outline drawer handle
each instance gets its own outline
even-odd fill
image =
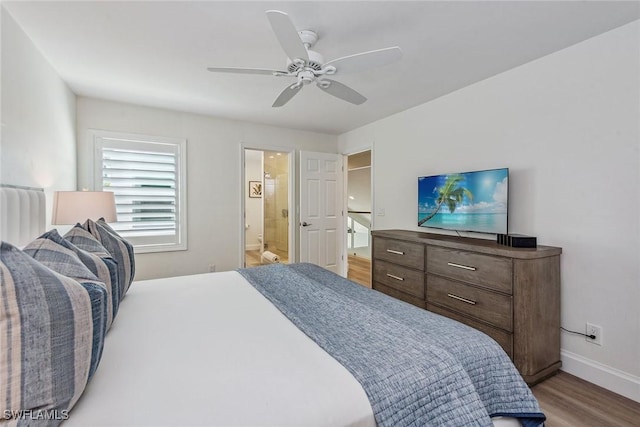
[[[464,265],[448,262],[447,265],[450,266],[463,269],[472,271],[476,271],[476,268],[474,267]]]
[[[399,255],[403,255],[405,254],[404,252],[390,249],[385,250],[390,253]]]
[[[394,275],[387,273],[386,275],[391,278],[401,281],[404,281],[404,278]]]
[[[475,305],[476,303],[476,301],[471,300],[452,294],[447,294],[448,297],[464,302],[471,305]]]

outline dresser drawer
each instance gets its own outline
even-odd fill
[[[440,247],[428,246],[427,251],[427,272],[479,285],[507,293],[512,294],[512,263],[511,259]]]
[[[423,300],[425,296],[424,287],[424,272],[410,269],[409,268],[386,262],[377,259],[374,264],[373,280],[395,289],[406,293]]]
[[[475,318],[508,331],[513,331],[512,312],[512,297],[461,283],[445,279],[437,276],[427,275],[426,286],[428,303],[432,303]]]
[[[496,341],[504,350],[510,358],[513,358],[513,338],[512,334],[477,321],[457,313],[432,304],[427,303],[426,308],[430,311],[463,323],[480,331],[486,334]]]
[[[407,294],[386,286],[378,282],[373,282],[373,289],[383,293],[397,299],[411,304],[423,309],[425,309],[426,305],[424,299],[415,298]]]
[[[424,245],[420,244],[383,238],[375,238],[373,257],[420,270],[424,270]]]

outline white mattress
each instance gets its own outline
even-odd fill
[[[237,272],[222,272],[136,282],[131,287],[107,336],[100,366],[64,426],[376,426],[373,413],[364,390],[350,373],[290,322]],[[521,425],[513,419],[502,419],[494,424],[503,427]]]

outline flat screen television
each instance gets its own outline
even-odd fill
[[[451,230],[484,233],[507,234],[508,228],[508,182],[509,172],[508,168],[486,170],[418,177],[418,226]]]

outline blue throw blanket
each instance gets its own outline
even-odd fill
[[[477,330],[363,287],[312,264],[272,265],[238,271],[293,323],[346,368],[362,385],[369,398],[378,426],[493,426],[490,417],[502,415],[519,418],[525,427],[541,426],[545,418],[531,392],[503,350],[496,342]]]

